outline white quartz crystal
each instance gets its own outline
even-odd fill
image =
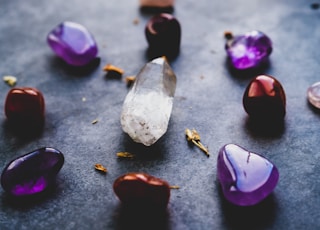
[[[156,58],[145,65],[137,76],[135,82],[125,99],[122,110],[121,119],[122,130],[127,133],[134,141],[149,146],[155,143],[167,130],[173,104],[173,99],[176,86],[176,76],[171,68],[165,58]]]

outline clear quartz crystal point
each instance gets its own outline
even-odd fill
[[[121,117],[121,123],[123,131],[127,133],[134,141],[149,146],[155,143],[167,130],[173,104],[173,99],[176,86],[176,76],[165,58],[157,58],[147,63],[136,77],[136,81],[127,95],[123,105]]]

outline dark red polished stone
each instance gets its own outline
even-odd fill
[[[128,173],[121,176],[116,179],[113,185],[114,192],[123,203],[127,205],[148,205],[159,208],[165,208],[169,202],[170,194],[170,189],[169,184],[165,181],[161,179],[152,176],[145,173]]]
[[[259,75],[252,80],[247,87],[243,96],[243,104],[245,111],[249,114],[250,118],[257,120],[280,120],[284,118],[286,111],[286,98],[284,90],[282,86],[278,80],[271,76],[265,75]]]
[[[5,113],[8,120],[12,123],[17,126],[21,125],[23,128],[28,127],[30,128],[43,125],[45,117],[45,103],[43,95],[40,91],[35,88],[27,87],[22,87],[20,88],[13,88],[8,92],[5,103]]]
[[[1,184],[4,190],[10,194],[14,196],[25,196],[37,194],[42,192],[52,185],[53,185],[54,179],[56,175],[60,170],[63,165],[64,161],[64,157],[62,153],[58,150],[53,148],[44,147],[31,152],[17,158],[11,161],[4,169],[1,175]]]
[[[146,38],[149,44],[149,53],[153,58],[161,56],[165,56],[170,59],[175,57],[179,53],[180,47],[181,33],[181,29],[180,24],[176,18],[170,14],[164,13],[156,15],[150,19],[146,26],[145,30]]]

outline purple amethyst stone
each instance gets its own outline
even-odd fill
[[[94,38],[85,27],[79,24],[72,22],[64,22],[60,24],[49,33],[47,37],[47,42],[54,52],[66,62],[71,65],[76,66],[82,66],[87,64],[93,60],[97,56],[98,50],[97,45]]]
[[[63,165],[64,161],[64,156],[60,151],[53,148],[44,147],[36,150],[25,155],[19,157],[9,163],[4,169],[1,175],[1,184],[4,190],[10,194],[14,196],[22,196],[33,195],[42,192],[53,184],[55,176],[59,172]]]
[[[263,33],[259,31],[252,31],[243,35],[237,36],[227,41],[226,46],[226,50],[229,58],[233,67],[241,70],[259,67],[263,62],[267,60],[268,56],[272,53],[272,43],[269,37]]]
[[[257,204],[264,199],[273,191],[277,184],[279,177],[279,173],[276,167],[269,161],[265,158],[257,154],[248,151],[240,146],[233,144],[227,144],[220,149],[218,157],[217,168],[217,173],[218,179],[221,185],[223,194],[228,201],[236,205],[243,206],[249,206]]]

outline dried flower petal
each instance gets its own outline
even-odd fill
[[[136,77],[134,76],[127,76],[125,79],[125,80],[127,84],[127,86],[131,86],[134,82],[136,79]]]
[[[118,152],[117,155],[117,157],[122,158],[134,158],[134,155],[128,152]]]
[[[107,171],[107,170],[103,165],[99,164],[95,164],[95,166],[94,166],[97,171],[98,169],[98,171],[106,173]]]
[[[8,84],[8,85],[12,87],[16,85],[17,79],[16,77],[12,76],[4,76],[3,79],[4,82]]]
[[[111,72],[115,72],[121,75],[124,73],[124,70],[120,68],[110,64],[106,64],[108,65],[104,66],[103,70],[107,72],[107,71],[109,72],[113,71]]]
[[[194,129],[191,131],[190,129],[186,129],[185,132],[187,140],[192,142],[193,143],[199,148],[209,157],[210,155],[208,150],[200,141],[200,136],[198,132]]]
[[[180,186],[174,185],[170,185],[170,187],[169,185],[170,189],[180,189]]]

